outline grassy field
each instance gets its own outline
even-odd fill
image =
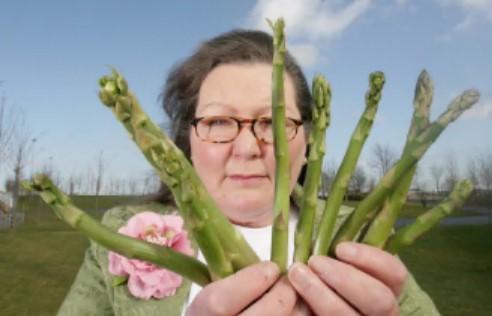
[[[482,226],[457,226],[437,227],[419,240],[416,244],[400,253],[402,258],[419,283],[432,297],[443,315],[491,315],[492,305],[492,225],[484,225]]]
[[[69,287],[82,260],[84,251],[88,244],[87,239],[56,219],[50,211],[40,209],[35,212],[26,212],[26,224],[14,230],[0,231],[0,286],[2,290],[0,297],[0,315],[51,315],[55,314]],[[434,299],[443,315],[489,315],[492,308],[491,294],[492,290],[492,226],[478,226],[438,227],[412,247],[402,253],[402,257],[420,284]],[[117,203],[117,198],[108,198],[104,203],[111,205]],[[93,215],[100,217],[102,212],[92,211]],[[136,201],[131,198],[125,198],[124,203]],[[87,198],[87,204],[93,203]],[[82,198],[78,203],[84,203]]]
[[[419,203],[410,202],[405,204],[404,208],[401,213],[400,217],[409,218],[414,218],[422,214],[426,211],[433,207],[428,204],[425,208]],[[471,210],[456,210],[452,212],[452,216],[459,216],[457,217],[466,216],[477,216],[484,215],[478,212]],[[345,201],[344,204],[352,207],[356,207],[359,203],[359,201]]]

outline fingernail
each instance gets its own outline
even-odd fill
[[[307,267],[302,264],[298,263],[294,263],[289,270],[288,274],[289,280],[298,285],[301,286],[307,283],[308,282],[309,274]]]
[[[336,249],[336,253],[337,257],[344,259],[351,259],[356,257],[357,253],[357,249],[353,244],[348,242],[344,242],[344,243],[339,244]]]
[[[271,279],[275,278],[279,275],[280,271],[279,267],[275,264],[275,263],[267,261],[269,262],[264,262],[262,269],[263,272],[267,278]]]

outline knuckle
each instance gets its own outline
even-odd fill
[[[208,293],[210,294],[206,297],[204,306],[207,313],[209,315],[223,316],[227,315],[227,312],[223,303],[223,299],[216,293],[215,292],[213,293]]]
[[[375,315],[388,316],[396,315],[394,310],[398,310],[398,305],[396,301],[392,296],[390,297],[386,296],[385,298],[380,300],[380,303],[376,312],[375,311]]]
[[[408,271],[404,264],[399,261],[399,263],[398,268],[396,268],[394,273],[395,277],[395,282],[397,282],[399,284],[403,284],[406,280],[408,276]]]
[[[214,315],[218,316],[227,315],[225,308],[221,301],[221,299],[217,293],[205,288],[205,289],[200,292],[188,308],[186,314],[187,316],[198,315]]]

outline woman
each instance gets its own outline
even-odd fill
[[[201,45],[197,52],[175,68],[169,75],[164,93],[163,106],[171,121],[171,133],[176,143],[192,162],[200,178],[224,214],[242,230],[263,259],[267,259],[269,241],[263,238],[272,223],[275,163],[270,124],[272,38],[266,33],[255,31],[234,31],[215,38]],[[111,276],[108,272],[107,251],[92,243],[75,283],[60,310],[60,314],[115,314],[120,315],[147,314],[179,315],[187,303],[186,315],[307,315],[313,313],[319,315],[411,315],[438,315],[432,302],[407,273],[405,266],[396,257],[370,246],[345,242],[336,249],[337,260],[321,256],[311,258],[308,264],[293,264],[286,277],[280,277],[277,265],[267,261],[248,267],[225,279],[214,282],[201,289],[195,287],[188,301],[189,284],[182,286],[175,296],[159,300],[142,301],[131,297],[124,287],[111,287]],[[305,164],[306,140],[309,130],[311,97],[303,74],[293,58],[287,53],[286,58],[285,94],[290,160],[290,187],[292,190]],[[149,209],[160,212],[173,211],[173,202],[167,189],[163,188],[159,201],[168,207],[152,205],[109,210],[102,222],[116,230],[134,214]],[[296,221],[293,215],[292,227]]]

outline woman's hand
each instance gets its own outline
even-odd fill
[[[299,263],[294,264],[290,269],[288,275],[289,280],[303,299],[310,307],[313,312],[318,315],[399,315],[398,299],[407,276],[407,269],[399,259],[384,251],[367,245],[350,242],[346,242],[339,245],[336,250],[337,260],[323,256],[315,256],[310,259],[307,266]]]
[[[277,265],[271,262],[262,262],[246,268],[224,279],[212,283],[204,287],[196,297],[188,308],[186,314],[187,316],[200,315],[300,315],[302,308],[296,307],[297,296],[296,292],[285,277],[279,279],[280,273]]]

